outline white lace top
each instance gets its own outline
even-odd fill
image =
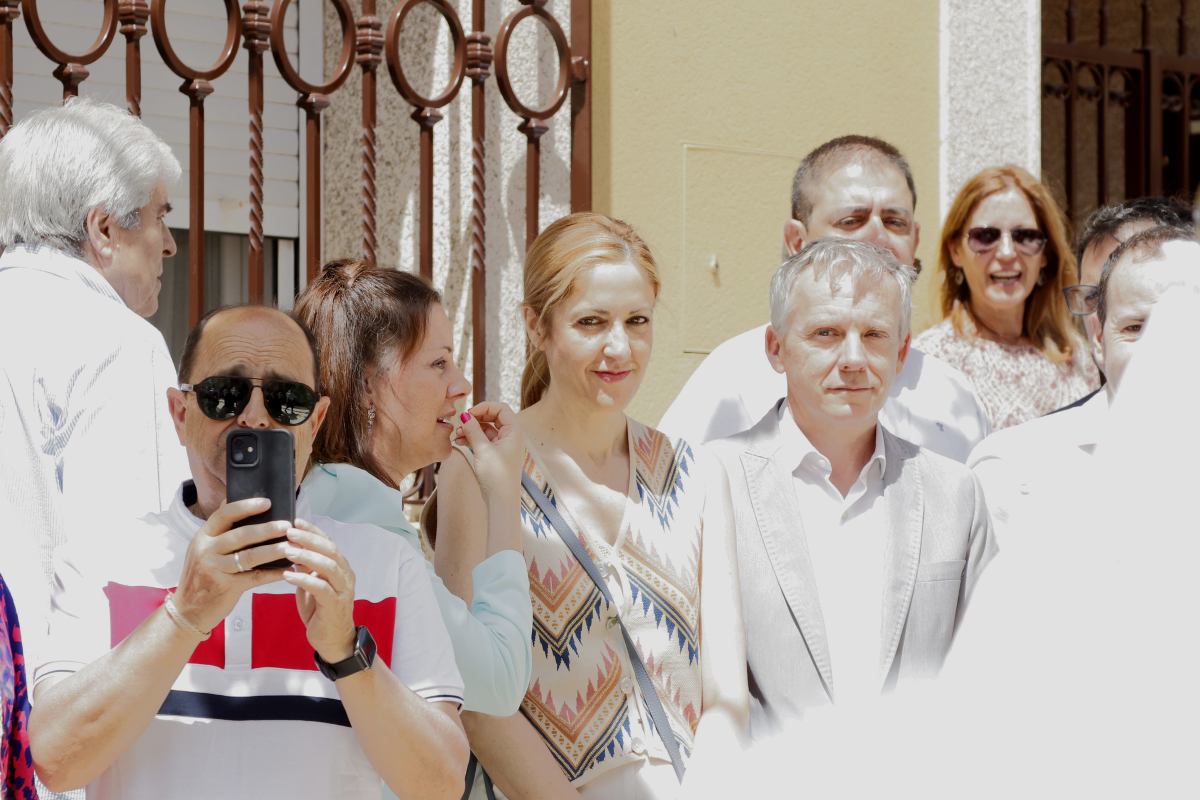
[[[1062,407],[1084,396],[1099,386],[1099,372],[1081,343],[1070,362],[1054,363],[1030,343],[1013,345],[1000,343],[978,336],[976,327],[968,314],[963,314],[963,335],[956,333],[949,318],[914,338],[913,346],[928,354],[941,359],[964,373],[972,383],[992,425],[993,431],[1019,424]]]

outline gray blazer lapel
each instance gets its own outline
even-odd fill
[[[826,633],[811,561],[791,479],[770,457],[752,449],[740,455],[760,535],[781,589],[820,674],[827,694],[833,698],[833,680]]]
[[[881,650],[882,676],[889,676],[905,626],[916,581],[920,557],[924,511],[924,494],[916,447],[893,436],[885,429],[883,434],[886,460],[884,495],[889,526],[885,538],[885,548]]]

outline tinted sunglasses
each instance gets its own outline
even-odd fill
[[[1023,254],[1031,256],[1039,254],[1044,248],[1047,238],[1045,233],[1035,228],[1015,228],[1008,231],[1013,243],[1014,249]],[[988,226],[972,228],[967,233],[967,244],[974,253],[985,253],[995,248],[999,243],[1004,231],[996,227]]]
[[[1100,293],[1099,286],[1087,284],[1076,284],[1062,289],[1069,311],[1076,316],[1087,316],[1097,311],[1099,303]]]
[[[226,376],[211,376],[196,384],[180,384],[181,391],[194,393],[200,410],[211,419],[221,421],[233,418],[240,414],[249,403],[254,386],[261,386],[265,408],[272,419],[281,424],[289,426],[300,425],[308,419],[319,399],[316,391],[305,384],[293,381]]]

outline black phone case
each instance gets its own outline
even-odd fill
[[[235,523],[234,528],[277,520],[295,521],[295,470],[294,439],[289,431],[281,429],[255,429],[235,428],[226,435],[226,481],[228,502],[250,498],[265,497],[271,499],[271,507],[265,512],[247,518]],[[233,451],[232,440],[233,436],[253,436],[257,439],[256,450],[260,457],[250,466],[232,463],[231,455]],[[286,558],[258,566],[258,568],[286,568],[292,565]],[[259,544],[285,541],[286,537],[279,537]]]

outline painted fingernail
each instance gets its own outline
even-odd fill
[[[299,549],[291,546],[284,547],[284,556],[290,559],[295,557],[299,553]]]
[[[463,412],[460,416],[460,420],[464,423],[468,422],[471,418],[471,414],[468,412]]]

